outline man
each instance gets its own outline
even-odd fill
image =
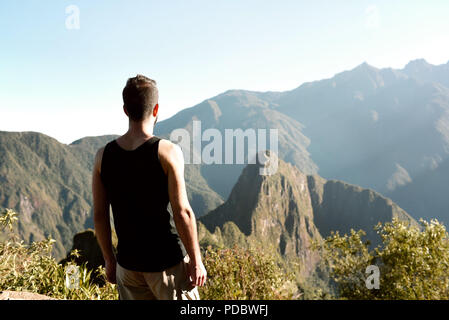
[[[104,257],[107,279],[112,283],[117,283],[120,299],[199,299],[197,287],[205,284],[207,273],[202,262],[198,240],[195,217],[188,200],[185,186],[183,154],[179,147],[167,140],[160,139],[152,134],[158,115],[158,91],[155,81],[141,75],[129,79],[123,91],[124,111],[129,119],[129,128],[127,132],[98,151],[95,160],[92,181],[95,231]],[[118,241],[117,250],[117,261],[113,251],[109,210],[111,204]],[[173,214],[172,218],[166,207],[170,202]]]

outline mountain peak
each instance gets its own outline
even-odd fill
[[[375,67],[369,64],[365,61],[364,62],[354,68],[353,71],[376,71],[379,70]]]
[[[349,94],[351,98],[354,96],[354,92],[358,92],[364,95],[374,91],[376,88],[384,86],[384,81],[381,74],[377,68],[370,65],[366,62],[363,63],[350,70],[344,71],[335,75],[332,79],[335,83],[335,87],[344,87],[349,88]]]
[[[299,258],[301,263],[300,272],[305,275],[311,273],[315,266],[318,259],[317,253],[309,249],[313,241],[320,241],[321,237],[314,223],[312,203],[307,182],[307,176],[292,165],[278,158],[278,167],[276,172],[270,175],[260,175],[259,170],[263,166],[260,162],[256,164],[249,164],[243,171],[237,183],[234,187],[227,201],[216,209],[199,219],[210,232],[214,232],[217,227],[222,229],[221,234],[225,233],[224,226],[231,221],[251,242],[258,243],[265,248],[274,248],[283,256],[294,258]],[[270,153],[268,161],[273,161],[274,156]]]
[[[364,68],[368,67],[372,67],[365,61],[358,66],[360,67],[366,67]]]
[[[425,59],[421,58],[419,59],[411,60],[404,68],[405,71],[416,71],[429,69],[433,66],[432,65],[428,63]]]
[[[364,78],[368,77],[370,78],[373,76],[377,76],[379,69],[376,68],[376,67],[369,65],[366,61],[352,69],[341,72],[336,74],[333,79],[348,81],[353,81],[355,78],[357,83],[358,82],[360,81],[360,77]]]
[[[266,197],[275,198],[275,193],[282,193],[283,187],[290,184],[295,190],[298,183],[302,184],[306,182],[306,176],[296,168],[271,154],[272,155],[265,155],[263,161],[258,156],[256,164],[250,164],[245,167],[233,189],[226,203],[199,219],[204,223],[208,229],[212,230],[217,226],[223,225],[227,221],[233,221],[247,236],[254,232],[253,220],[259,203]],[[261,175],[261,170],[270,165],[270,161],[278,161],[275,172],[270,175]],[[301,184],[300,189],[304,192],[304,188]],[[271,212],[271,214],[276,214],[276,212]]]

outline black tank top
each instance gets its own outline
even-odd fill
[[[187,253],[177,233],[172,217],[167,209],[169,201],[167,177],[163,170],[158,157],[158,149],[160,138],[154,136],[134,150],[128,151],[121,148],[115,140],[108,143],[104,150],[101,166],[101,178],[104,185],[112,208],[115,230],[118,238],[117,253],[117,261],[123,267],[130,270],[144,272],[157,272],[162,271],[180,262]]]

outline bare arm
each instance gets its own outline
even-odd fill
[[[96,154],[93,172],[92,181],[93,202],[94,220],[94,226],[97,239],[100,247],[102,251],[106,266],[106,274],[109,281],[115,283],[115,258],[113,250],[111,235],[111,229],[109,211],[109,202],[107,198],[106,191],[102,182],[100,175],[102,155],[105,148],[101,148]]]
[[[162,166],[168,177],[168,189],[170,202],[173,212],[173,217],[177,230],[190,258],[191,262],[189,266],[189,272],[194,285],[201,286],[204,284],[207,274],[202,262],[200,249],[198,240],[196,220],[194,213],[189,203],[187,195],[184,177],[184,161],[182,152],[180,148],[167,140],[161,140],[159,147],[159,154]]]

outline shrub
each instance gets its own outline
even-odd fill
[[[201,299],[226,300],[246,300],[263,299],[267,300],[280,299],[291,299],[297,288],[293,281],[293,276],[288,276],[276,263],[273,258],[260,252],[256,252],[235,247],[228,249],[212,248],[210,245],[205,252],[204,257],[204,263],[208,273],[208,279],[205,286],[200,288]]]
[[[17,220],[17,215],[14,211],[7,209],[0,216],[0,231],[4,230],[7,234],[7,240],[0,243],[0,290],[27,291],[46,295],[53,298],[62,299],[74,299],[78,300],[95,299],[117,299],[118,295],[115,286],[109,283],[100,287],[93,283],[92,270],[88,271],[85,264],[78,267],[79,269],[79,287],[70,289],[65,285],[66,275],[66,269],[69,265],[63,266],[57,263],[55,259],[51,256],[51,252],[54,240],[49,238],[45,240],[33,242],[29,245],[25,245],[23,241],[19,241],[17,236],[13,233],[13,225]],[[104,276],[104,268],[99,268],[97,272]],[[73,252],[74,256],[78,253]]]
[[[78,288],[70,289],[65,284],[67,268],[73,265],[69,261],[77,261],[78,251],[72,251],[72,257],[68,257],[65,266],[59,264],[51,255],[53,240],[49,238],[42,241],[36,241],[28,245],[18,240],[18,236],[13,233],[13,225],[17,220],[16,213],[11,210],[7,210],[0,215],[0,230],[7,231],[7,240],[0,243],[0,290],[27,291],[46,295],[53,298],[62,299],[118,299],[116,286],[106,282],[103,286],[98,285],[94,276],[96,272],[100,273],[104,280],[105,274],[104,270],[101,266],[96,270],[89,270],[85,263],[79,266],[80,279]],[[221,300],[238,299],[291,299],[298,291],[293,275],[288,275],[275,261],[273,257],[262,253],[235,247],[231,249],[213,248],[209,245],[204,254],[204,263],[208,272],[208,279],[206,286],[199,288],[202,299],[217,299]]]
[[[381,237],[382,243],[373,250],[369,250],[369,243],[361,241],[365,232],[351,230],[351,234],[342,236],[337,233],[333,233],[327,238],[322,246],[323,256],[331,271],[331,276],[336,283],[340,298],[349,299],[449,299],[449,237],[444,226],[435,220],[428,222],[421,220],[421,227],[411,226],[395,218],[392,222],[377,225],[375,229]],[[368,265],[377,265],[380,272],[380,289],[368,289],[365,282],[367,275],[365,271]]]

